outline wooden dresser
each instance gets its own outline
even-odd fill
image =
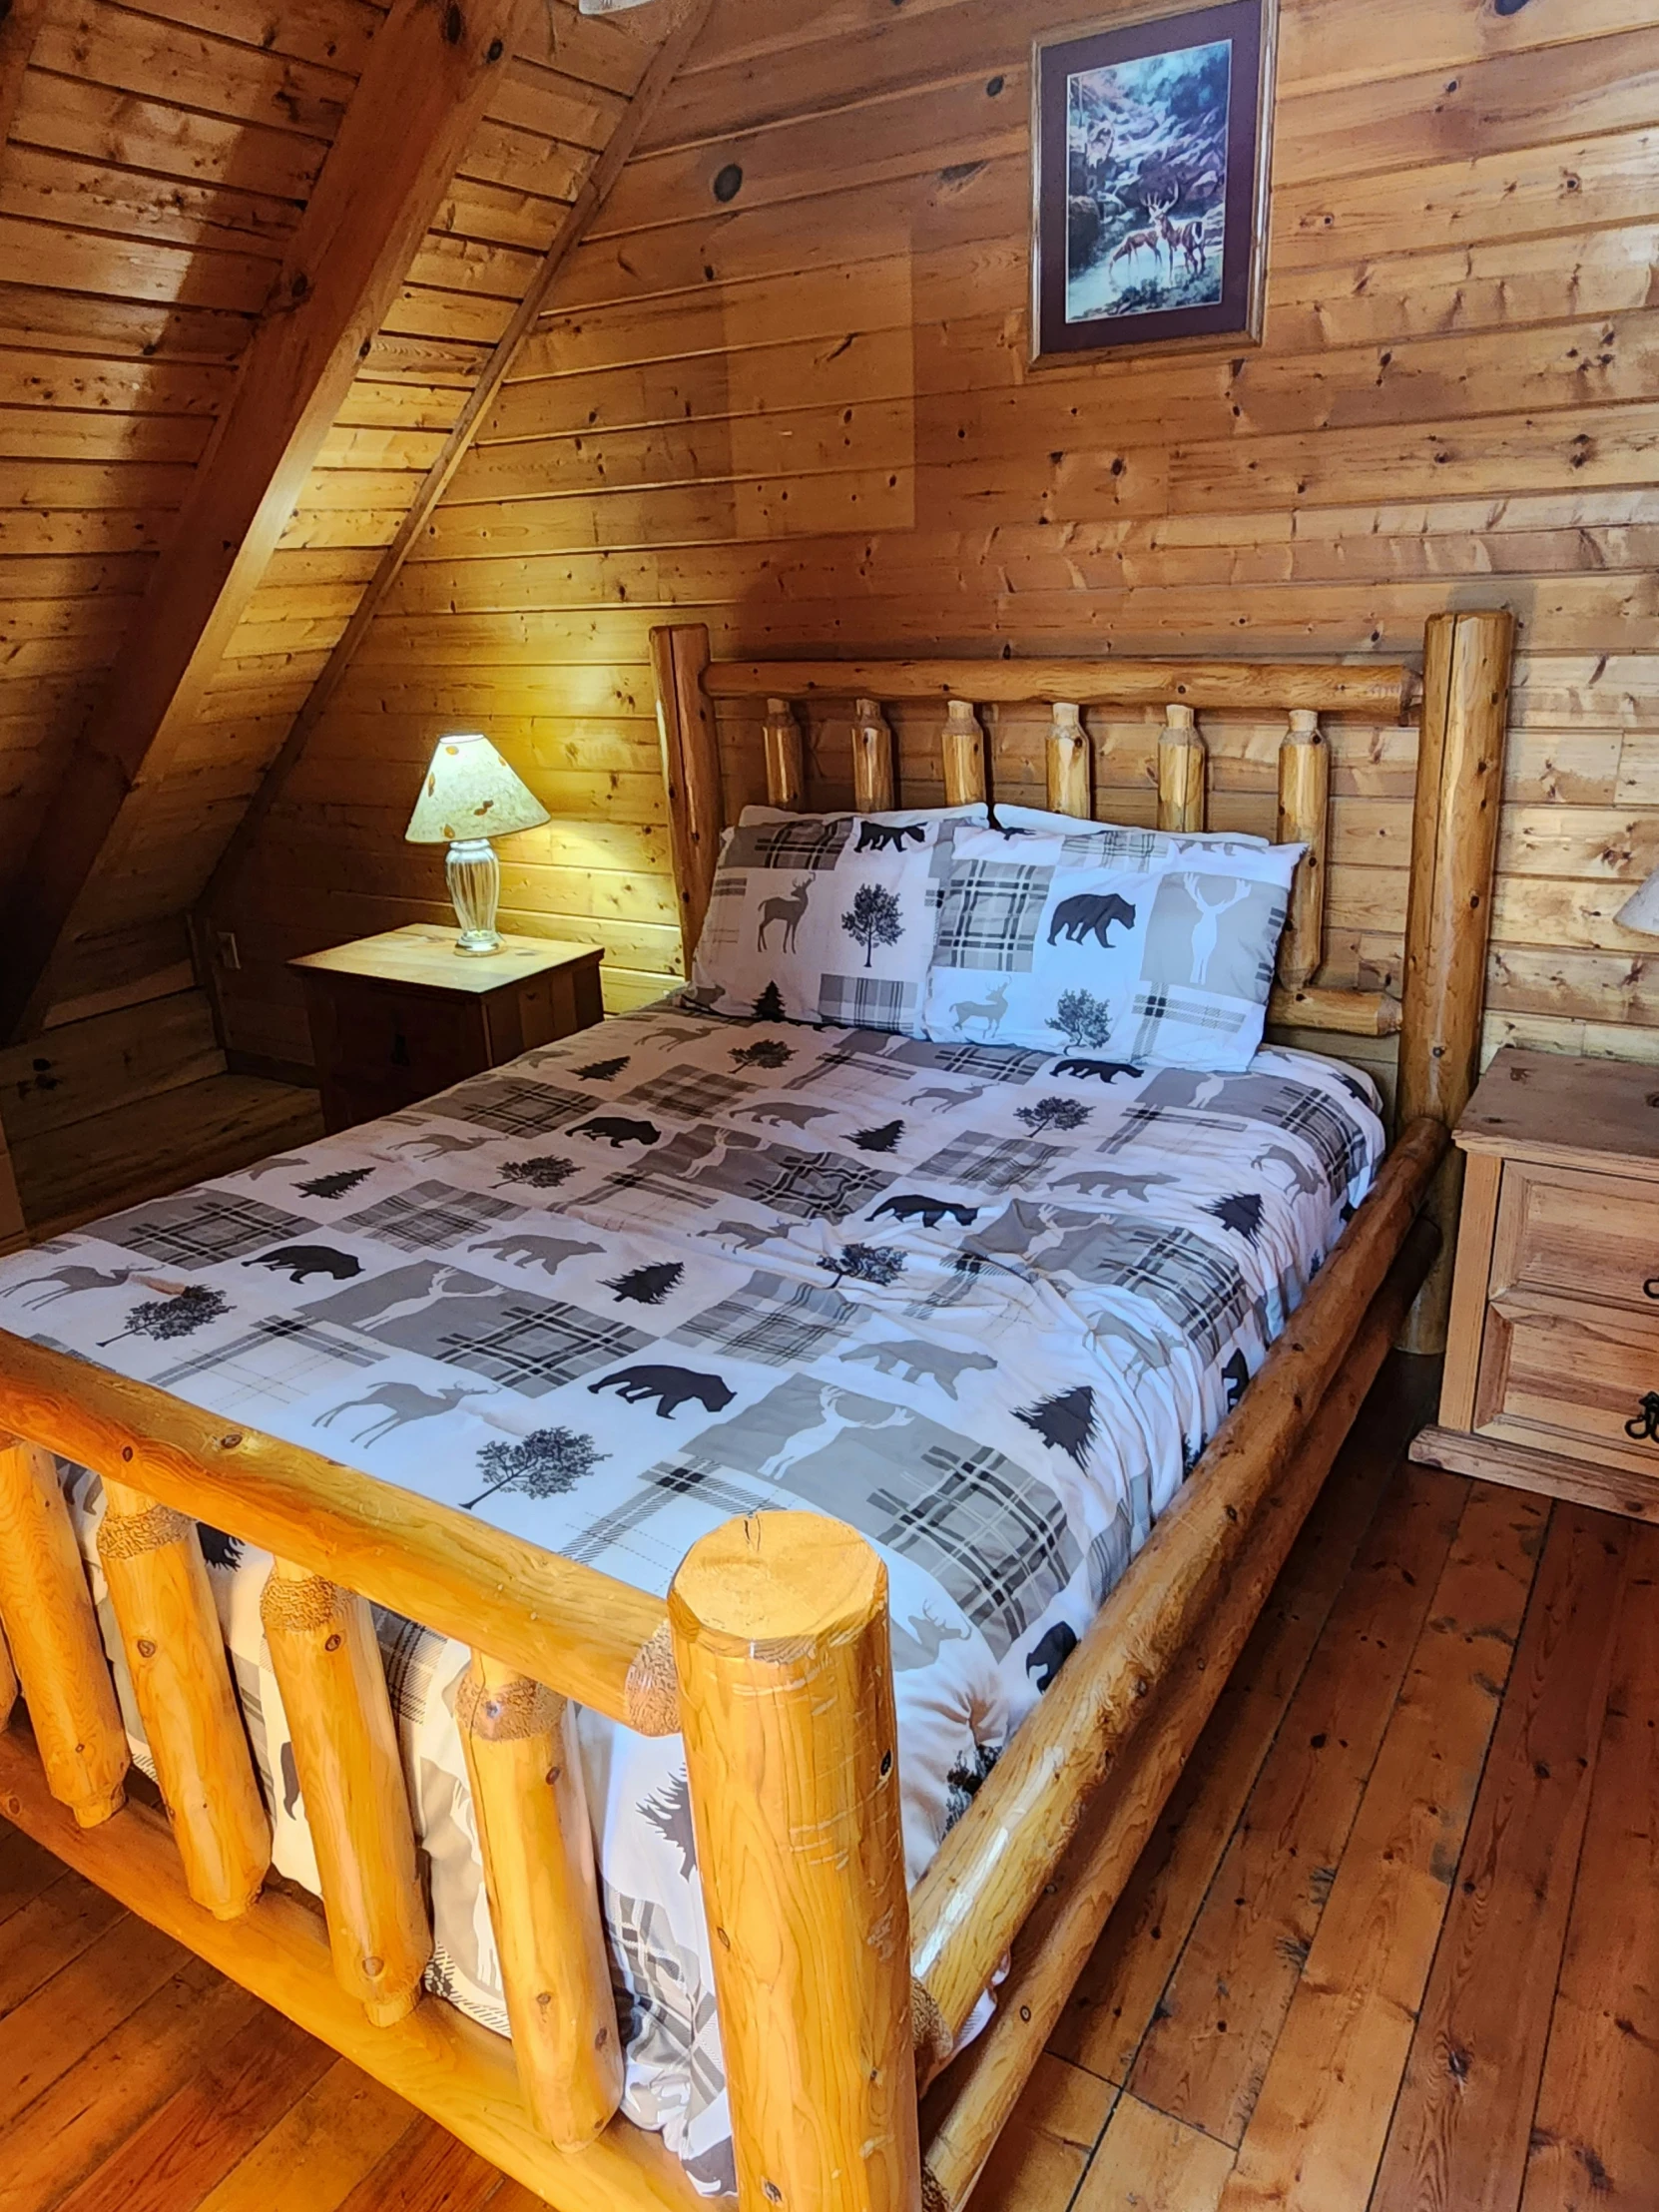
[[[1438,1425],[1421,1430],[1410,1451],[1414,1459],[1659,1520],[1659,1067],[1510,1050],[1499,1053],[1471,1098],[1455,1135],[1467,1163]]]
[[[455,927],[420,923],[292,960],[303,986],[326,1128],[331,1132],[392,1112],[533,1048],[567,1036],[602,1019],[600,948],[553,939],[506,935],[497,954],[467,957],[454,953]]]

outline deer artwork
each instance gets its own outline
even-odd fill
[[[389,1382],[377,1385],[359,1399],[342,1401],[317,1417],[313,1426],[329,1426],[341,1413],[358,1408],[373,1410],[375,1418],[353,1434],[351,1441],[359,1446],[375,1441],[402,1425],[437,1416],[452,1409],[465,1397],[493,1394],[484,1389],[463,1385],[447,1385],[432,1393],[408,1383]]]
[[[1127,234],[1114,251],[1108,262],[1109,273],[1121,261],[1127,261],[1126,279],[1133,276],[1135,258],[1143,251],[1152,254],[1155,272],[1161,255],[1168,257],[1170,277],[1174,275],[1176,249],[1169,214],[1179,197],[1179,182],[1166,176],[1155,183],[1144,182],[1142,195],[1150,227]]]
[[[1008,1009],[1008,985],[1003,981],[982,1001],[965,1001],[956,1003],[950,1010],[958,1027],[965,1028],[970,1021],[981,1024],[987,1037],[993,1035],[999,1029]]]
[[[1206,266],[1207,256],[1204,218],[1198,218],[1183,224],[1166,225],[1166,241],[1171,258],[1173,275],[1174,256],[1179,252],[1184,258],[1187,275],[1201,276]]]
[[[767,949],[769,929],[779,922],[784,924],[783,949],[785,953],[795,952],[799,924],[806,913],[812,878],[798,879],[790,895],[768,899],[763,902],[757,940],[759,949]]]
[[[1207,981],[1209,968],[1219,944],[1221,915],[1250,896],[1252,885],[1247,881],[1235,881],[1230,894],[1212,902],[1203,895],[1200,880],[1195,879],[1189,887],[1200,917],[1195,925],[1192,942],[1192,970],[1194,982],[1202,987]]]

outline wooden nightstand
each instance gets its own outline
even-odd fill
[[[303,984],[326,1128],[331,1132],[398,1110],[465,1078],[601,1020],[600,948],[551,939],[507,935],[498,954],[470,957],[454,953],[455,927],[421,923],[292,960]]]
[[[1410,1449],[1413,1459],[1659,1521],[1659,1067],[1510,1050],[1499,1053],[1471,1098],[1454,1137],[1467,1162],[1438,1425],[1423,1429]]]

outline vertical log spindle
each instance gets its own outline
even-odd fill
[[[1278,977],[1288,989],[1300,989],[1312,980],[1323,960],[1330,776],[1330,750],[1321,732],[1317,714],[1308,710],[1291,710],[1289,731],[1279,747],[1277,842],[1303,842],[1309,848],[1298,866],[1291,890],[1287,925],[1280,943]]]
[[[41,1448],[12,1437],[0,1437],[0,1614],[53,1797],[70,1809],[79,1827],[93,1828],[111,1817],[123,1805],[130,1754],[86,1576],[52,1455]]]
[[[1412,826],[1397,1091],[1398,1124],[1427,1114],[1452,1127],[1466,1103],[1478,1071],[1483,994],[1500,806],[1514,620],[1506,609],[1435,614],[1426,626],[1418,765]],[[1407,1319],[1399,1344],[1408,1352],[1430,1354],[1444,1351],[1450,1298],[1451,1269],[1464,1166],[1462,1153],[1452,1147],[1441,1166],[1424,1208],[1443,1233],[1440,1253]]]
[[[392,1713],[369,1609],[360,1596],[278,1559],[262,1598],[262,1617],[292,1740],[297,1777],[316,1858],[336,1977],[377,2026],[393,2025],[414,2009],[431,1949],[430,1931],[417,1877],[414,1838]]]
[[[790,700],[769,696],[763,726],[763,740],[768,802],[779,809],[799,810],[805,795],[805,762],[802,732]]]
[[[572,1711],[566,1699],[477,1652],[460,1691],[457,1710],[521,2089],[531,2121],[561,2149],[578,2150],[600,2134],[621,2102],[623,2059],[599,1904],[591,1831]]]
[[[192,1900],[225,1921],[244,1913],[260,1892],[271,1861],[271,1825],[262,1799],[229,1671],[223,1636],[194,1522],[129,1485],[105,1480],[106,1513],[98,1534],[99,1551],[147,1738]]]
[[[0,1733],[8,1727],[19,1697],[19,1683],[4,1632],[0,1628]]]
[[[947,717],[941,741],[944,793],[947,806],[960,807],[985,801],[987,788],[984,734],[972,703],[954,698],[947,703]]]
[[[1045,748],[1046,762],[1047,805],[1051,811],[1085,820],[1092,819],[1092,748],[1082,725],[1080,706],[1056,701],[1052,707],[1053,723]]]
[[[723,783],[714,710],[702,683],[710,658],[710,639],[706,624],[654,627],[650,641],[674,872],[680,909],[684,960],[688,969],[704,923],[716,873],[724,819]]]
[[[790,1511],[727,1523],[692,1546],[669,1593],[700,1875],[711,1934],[742,2212],[834,2207],[836,2212],[919,2212],[921,2184],[910,2002],[908,1908],[902,1846],[885,1568],[854,1530],[818,1514]]]
[[[1174,703],[1166,705],[1166,729],[1160,733],[1158,748],[1158,808],[1157,825],[1160,830],[1176,833],[1199,833],[1206,829],[1206,751],[1193,708]]]
[[[891,811],[896,804],[893,736],[876,700],[861,697],[854,702],[854,718],[851,732],[854,808],[861,815]]]

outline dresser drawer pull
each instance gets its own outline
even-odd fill
[[[1639,1413],[1624,1424],[1626,1434],[1634,1440],[1659,1440],[1659,1391],[1650,1390],[1641,1399]]]
[[[1643,1286],[1644,1295],[1651,1300],[1659,1300],[1659,1277],[1647,1279]]]

